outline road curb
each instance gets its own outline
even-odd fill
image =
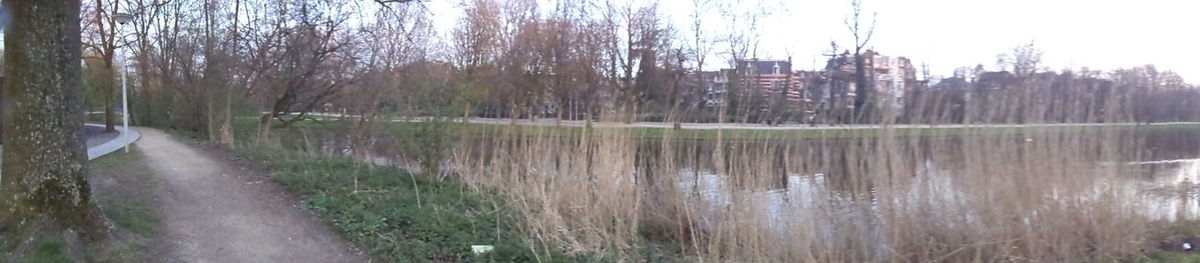
[[[104,143],[87,149],[88,153],[88,160],[92,160],[117,151],[136,141],[140,138],[140,133],[135,129],[131,127],[128,131],[128,135],[126,135],[126,131],[124,127],[119,126],[114,128],[121,134],[115,138]],[[96,124],[86,124],[87,126],[104,127],[104,125]]]

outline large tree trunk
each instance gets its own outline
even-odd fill
[[[261,145],[262,144],[267,143],[269,138],[272,119],[275,117],[275,113],[266,113],[259,117],[256,141],[256,143]]]
[[[856,49],[854,56],[855,62],[855,69],[856,95],[854,103],[855,116],[851,116],[856,121],[862,123],[869,123],[873,122],[874,100],[875,92],[869,77],[865,63],[865,59],[862,55],[859,49]]]
[[[238,86],[230,85],[224,85],[224,99],[222,117],[218,133],[219,143],[229,147],[233,147],[235,142],[232,121],[234,117],[232,111],[232,101],[233,93],[238,90],[234,87],[240,87],[242,83],[239,81],[230,81],[238,84]],[[238,22],[240,17],[240,13],[241,0],[234,1],[234,20],[232,24],[232,41],[231,45],[233,49],[229,54],[237,57],[238,37],[239,39],[238,26]],[[246,78],[240,78],[243,80]]]
[[[99,26],[102,35],[101,39],[107,39],[107,41],[102,40],[100,44],[103,48],[101,56],[105,71],[103,98],[104,102],[105,132],[115,132],[116,118],[114,110],[116,81],[117,72],[114,67],[115,45],[115,35],[110,35],[106,38],[104,36],[104,23],[102,17],[102,12],[96,12],[96,16],[94,22]],[[117,28],[108,28],[109,32],[113,32]],[[114,10],[118,6],[114,5],[110,10]],[[98,0],[96,5],[101,5]],[[112,2],[115,4],[120,2]]]
[[[106,64],[107,70],[105,78],[105,83],[103,92],[105,125],[105,132],[115,132],[116,118],[114,108],[114,101],[116,85],[115,77],[116,72],[112,64],[112,60],[111,56],[106,56]]]
[[[205,120],[205,135],[209,140],[211,142],[219,142],[218,133],[219,126],[215,116],[220,108],[216,104],[217,95],[212,93],[219,92],[215,89],[204,89],[205,98],[204,102],[205,108],[204,114]],[[201,81],[205,86],[212,87],[212,85],[221,85],[210,80],[212,72],[206,70],[205,79]],[[214,67],[210,65],[209,67]]]
[[[3,138],[4,123],[2,119],[4,115],[7,111],[6,109],[8,104],[9,104],[7,99],[4,95],[5,92],[3,92],[4,87],[5,77],[0,75],[0,138]],[[0,143],[2,143],[2,140],[0,140]]]
[[[0,214],[4,223],[0,227],[21,228],[25,225],[47,223],[40,219],[47,218],[62,227],[75,230],[96,238],[104,229],[92,202],[90,188],[86,178],[86,152],[83,128],[83,108],[81,70],[80,0],[43,1],[39,0],[13,0],[5,2],[12,15],[12,22],[5,35],[5,95],[11,102],[3,121],[7,131],[3,138],[3,167],[0,179]]]
[[[222,120],[218,135],[220,139],[219,142],[224,145],[230,147],[234,146],[235,141],[233,132],[232,121],[233,117],[232,110],[232,93],[234,92],[233,87],[227,85],[225,92],[224,104],[222,116]]]
[[[464,103],[464,108],[463,112],[462,123],[469,123],[471,115],[471,103],[468,101]]]

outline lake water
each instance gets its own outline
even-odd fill
[[[604,171],[630,171],[612,177],[638,186],[659,185],[648,192],[671,192],[686,199],[699,227],[714,231],[739,217],[747,217],[779,232],[768,233],[784,243],[799,240],[798,235],[834,246],[850,240],[887,240],[912,227],[934,227],[983,236],[1024,226],[1030,231],[1058,231],[1068,226],[1054,224],[1083,217],[1114,217],[1124,221],[1132,214],[1150,221],[1192,220],[1200,217],[1200,132],[1184,129],[1129,129],[1116,131],[1071,131],[1024,134],[985,134],[965,136],[930,136],[918,138],[820,139],[774,139],[724,141],[602,140],[585,144],[576,139],[547,139],[531,143],[529,139],[476,138],[459,141],[447,150],[479,163],[501,156],[523,155],[537,160],[520,176],[560,176],[580,170],[558,170],[565,166],[623,166],[630,169],[609,169]],[[417,170],[417,158],[401,150],[402,139],[382,136],[370,140],[368,152],[357,156],[379,165],[397,165]],[[333,155],[355,155],[345,136],[328,136],[321,140],[318,149]],[[857,248],[883,255],[904,239],[880,241]],[[614,154],[621,160],[605,159]],[[477,168],[447,167],[452,170]],[[663,182],[673,182],[663,189]]]
[[[784,216],[783,211],[804,207],[804,200],[854,198],[870,194],[876,184],[870,174],[875,169],[907,169],[902,172],[888,171],[889,175],[912,177],[912,191],[919,191],[918,186],[927,188],[954,189],[956,175],[979,174],[1004,177],[1006,172],[1020,172],[1020,169],[984,170],[978,167],[965,167],[985,160],[989,165],[1014,166],[1026,165],[1038,155],[1084,154],[1057,158],[1071,163],[1052,163],[1081,171],[1096,169],[1119,170],[1121,181],[1112,182],[1154,201],[1148,203],[1147,214],[1164,219],[1194,219],[1200,216],[1200,202],[1192,200],[1200,196],[1200,140],[1200,131],[1180,130],[1144,130],[1115,132],[1104,140],[1083,139],[1068,142],[1055,138],[1053,142],[1044,142],[1037,136],[1019,136],[1005,135],[988,138],[946,136],[888,142],[878,139],[767,140],[715,142],[707,141],[679,141],[666,144],[658,140],[647,140],[636,143],[639,165],[657,165],[665,155],[670,155],[680,189],[689,189],[694,196],[716,206],[728,203],[732,192],[747,192],[767,203],[770,215]],[[369,152],[358,157],[375,164],[400,166],[419,171],[417,158],[396,146],[401,140],[388,136],[378,136],[369,142]],[[327,154],[354,155],[348,138],[341,136],[325,136],[316,147]],[[476,146],[486,144],[487,139],[473,139],[458,145],[457,150],[479,152]],[[1046,143],[1058,145],[1048,148],[1038,146]],[[1108,144],[1108,149],[1100,149],[1100,144]],[[938,191],[944,195],[955,191]],[[890,159],[881,163],[880,158]]]

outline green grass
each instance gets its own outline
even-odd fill
[[[107,217],[120,228],[126,229],[145,237],[153,236],[157,234],[162,223],[149,202],[121,196],[123,194],[127,195],[132,193],[113,193],[106,196],[97,196]],[[129,152],[118,151],[94,160],[90,164],[93,170],[102,174],[110,174],[120,177],[121,184],[137,184],[124,187],[130,189],[138,189],[146,187],[152,187],[154,181],[153,174],[147,169],[123,169],[127,165],[143,160],[145,156],[138,150],[132,147]]]
[[[202,141],[207,139],[206,135],[200,132],[196,131],[185,130],[179,129],[165,129],[166,132],[174,136],[191,140],[198,141]]]
[[[146,245],[142,244],[120,244],[113,247],[98,249],[96,249],[90,252],[92,262],[104,263],[143,262],[147,261],[143,258],[145,255]]]
[[[1151,263],[1200,263],[1200,254],[1171,252],[1157,252],[1146,255],[1148,256],[1140,260],[1140,262]]]
[[[1163,251],[1157,247],[1158,242],[1172,239],[1172,237],[1200,237],[1200,222],[1194,221],[1172,221],[1170,222],[1160,222],[1154,223],[1147,228],[1151,230],[1148,237],[1149,246],[1141,257],[1136,261],[1149,263],[1184,262],[1189,262],[1200,263],[1200,254],[1178,251]]]
[[[109,218],[114,223],[119,227],[123,228],[142,236],[149,237],[158,234],[162,223],[160,219],[148,204],[112,198],[105,198],[101,201],[105,206],[105,212]]]
[[[312,154],[316,141],[329,136],[345,136],[353,124],[349,122],[303,121],[287,129],[273,129],[273,135],[280,138],[279,144],[270,146],[254,145],[251,141],[237,150],[245,157],[266,164],[271,171],[273,179],[304,197],[303,207],[320,213],[333,228],[370,254],[386,262],[583,262],[612,261],[616,258],[589,254],[566,256],[551,243],[548,251],[540,245],[532,246],[526,241],[533,237],[520,230],[524,223],[514,209],[505,208],[504,198],[494,190],[472,188],[451,179],[441,179],[391,166],[378,166],[344,157],[334,157]],[[396,139],[394,147],[417,159],[443,160],[446,151],[455,140],[503,132],[502,126],[440,122],[418,123],[379,123],[375,131],[376,135]],[[660,251],[664,246],[646,243],[647,258],[655,258],[657,263],[673,256],[671,250]],[[251,138],[256,125],[253,121],[241,120],[234,124],[239,138]],[[476,257],[469,251],[470,245],[494,245],[497,249],[483,257]],[[568,136],[583,129],[569,128],[556,131],[564,133],[555,136]],[[421,163],[424,171],[436,170],[436,164]]]
[[[89,163],[90,168],[94,171],[106,171],[116,169],[133,162],[140,160],[145,157],[134,147],[130,147],[130,152],[127,153],[122,150],[117,151],[92,160]]]
[[[517,217],[503,208],[503,204],[494,196],[474,191],[461,184],[410,173],[400,168],[368,165],[345,158],[322,157],[294,152],[272,151],[243,151],[247,156],[262,161],[273,171],[272,177],[292,191],[304,196],[303,207],[321,213],[335,229],[372,255],[386,262],[532,262],[538,260],[517,228]],[[472,245],[494,245],[496,250],[482,257],[474,256],[468,247]]]
[[[27,260],[31,263],[47,263],[72,262],[67,256],[67,250],[65,242],[57,239],[44,239],[35,244],[34,251]]]

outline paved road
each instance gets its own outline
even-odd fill
[[[86,140],[89,160],[94,159],[121,149],[127,145],[134,142],[140,138],[140,134],[137,129],[131,128],[126,136],[121,134],[126,132],[121,126],[116,127],[117,132],[104,132],[104,125],[96,124],[87,124],[85,127]]]
[[[253,176],[248,171],[215,159],[159,130],[142,128],[143,138],[134,145],[143,153],[161,187],[157,191],[159,210],[164,220],[167,257],[164,262],[367,262],[366,258],[355,253],[340,236],[327,228],[313,213],[302,211],[296,207],[297,201],[283,189],[266,178]]]
[[[119,131],[117,132],[104,132],[104,126],[98,125],[86,125],[85,130],[87,147],[92,148],[102,144],[110,141],[116,138],[120,135]]]
[[[86,124],[84,130],[86,138],[85,140],[88,152],[88,159],[91,160],[121,149],[126,145],[137,140],[140,136],[136,129],[130,129],[128,137],[121,137],[122,128],[117,126],[118,132],[104,132],[104,125],[92,124]],[[2,151],[2,145],[0,145],[0,151]],[[123,138],[128,140],[121,140]]]

